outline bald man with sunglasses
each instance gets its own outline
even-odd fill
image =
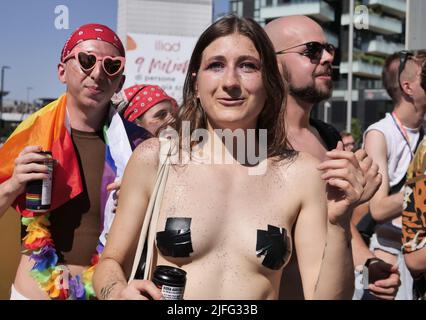
[[[66,299],[95,299],[91,283],[91,274],[104,245],[106,235],[100,233],[112,214],[112,196],[107,190],[107,185],[112,183],[119,175],[132,151],[142,140],[150,136],[146,130],[122,119],[115,111],[110,102],[112,96],[121,90],[124,80],[125,50],[118,36],[109,27],[98,24],[86,24],[74,31],[63,47],[57,71],[58,78],[66,87],[66,92],[57,100],[40,110],[19,126],[11,137],[0,150],[0,159],[17,157],[12,164],[2,162],[0,169],[0,216],[13,204],[23,217],[22,233],[27,236],[23,239],[23,252],[11,291],[11,299],[21,300]],[[51,212],[34,212],[25,208],[25,188],[28,182],[48,178],[48,169],[42,162],[48,157],[38,152],[47,149],[51,151],[57,163],[53,171],[52,203]],[[43,220],[31,219],[39,215]],[[21,149],[17,150],[17,140]]]
[[[345,212],[345,218],[338,224],[329,223],[327,244],[323,259],[333,260],[334,270],[321,270],[334,274],[334,292],[324,292],[316,298],[321,299],[351,299],[354,291],[354,260],[351,249],[352,229],[356,243],[354,247],[361,248],[368,257],[372,256],[364,244],[360,235],[354,229],[350,222],[352,211],[356,206],[370,199],[380,184],[381,178],[377,171],[377,168],[363,150],[355,153],[343,150],[343,145],[338,131],[331,126],[321,121],[310,119],[310,113],[314,105],[331,97],[332,89],[332,64],[335,53],[334,46],[326,42],[324,31],[316,22],[306,16],[290,16],[273,20],[265,28],[275,48],[279,67],[284,79],[288,83],[287,108],[286,118],[288,127],[288,138],[293,148],[299,151],[307,152],[324,162],[317,168],[323,171],[323,178],[328,184],[328,213],[330,218],[336,212]],[[296,270],[297,262],[294,258],[288,272],[283,273],[280,297],[287,299],[303,299],[300,281]],[[377,294],[391,299],[399,280],[397,274],[381,262],[375,266],[381,265],[390,277],[384,284],[379,281],[370,285],[370,291],[384,285],[386,293],[378,290]],[[363,183],[360,197],[353,197],[357,183]],[[364,181],[359,181],[360,175]]]

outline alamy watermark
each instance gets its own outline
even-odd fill
[[[56,29],[59,30],[64,30],[62,29],[68,30],[69,28],[69,8],[65,5],[59,5],[55,7],[54,12],[57,16],[55,17],[54,24]]]
[[[169,127],[161,131],[159,135],[160,142],[168,140],[172,142],[170,150],[168,148],[169,144],[161,143],[160,162],[162,163],[170,151],[170,155],[169,160],[171,164],[183,165],[190,164],[203,164],[207,165],[226,164],[239,164],[248,166],[248,175],[261,175],[266,173],[267,167],[267,129],[238,129],[234,130],[226,129],[215,129],[211,132],[203,128],[194,129],[191,134],[189,121],[183,121],[182,125],[181,138],[177,131]],[[199,144],[191,148],[191,142],[201,141]],[[179,147],[179,140],[181,143]]]
[[[369,29],[369,8],[364,5],[357,5],[354,9],[354,27],[358,30]],[[69,8],[65,5],[57,5],[54,10],[54,12],[56,15],[54,22],[55,28],[59,30],[65,30],[69,29]]]
[[[355,7],[354,14],[354,26],[357,30],[368,29],[369,29],[369,10],[367,6],[363,5],[358,5]]]

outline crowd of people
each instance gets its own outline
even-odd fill
[[[310,118],[312,108],[332,95],[332,65],[336,49],[328,42],[321,26],[307,16],[291,16],[275,19],[263,28],[252,19],[227,16],[210,25],[198,39],[190,59],[180,105],[157,85],[142,84],[124,88],[125,50],[118,36],[107,26],[96,24],[81,25],[64,44],[56,73],[67,89],[63,95],[22,122],[0,149],[0,216],[12,205],[22,217],[22,255],[11,290],[11,299],[163,299],[162,292],[152,281],[152,271],[144,280],[131,275],[140,234],[151,202],[164,164],[168,167],[163,197],[158,200],[158,215],[150,226],[150,234],[155,244],[152,250],[152,264],[179,267],[188,274],[184,299],[424,299],[426,286],[426,235],[425,144],[422,124],[426,109],[426,51],[400,51],[388,57],[383,70],[383,82],[395,106],[393,112],[366,129],[361,146],[350,133],[337,131],[332,125]],[[54,160],[51,209],[42,213],[27,209],[25,191],[28,182],[49,178],[48,155],[39,151],[51,151]]]

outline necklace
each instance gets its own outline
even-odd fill
[[[83,271],[81,275],[72,276],[66,265],[58,265],[58,257],[51,234],[48,228],[50,225],[49,212],[41,215],[29,217],[21,217],[22,224],[26,226],[27,235],[23,238],[24,252],[30,252],[30,259],[34,259],[35,263],[30,273],[31,277],[36,281],[41,289],[46,292],[51,299],[62,300],[86,300],[93,299],[95,295],[92,283],[92,278],[96,264],[98,263],[100,255],[103,249],[103,245],[98,245],[96,251],[91,260],[91,265]]]
[[[413,160],[414,154],[412,149],[411,148],[410,140],[406,130],[395,113],[394,111],[391,115],[395,125],[405,141],[409,149],[410,153],[410,161]]]

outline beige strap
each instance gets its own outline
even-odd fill
[[[160,165],[157,174],[155,186],[150,198],[139,238],[137,249],[135,255],[130,278],[129,277],[129,282],[134,279],[142,254],[147,237],[148,235],[147,248],[147,253],[145,266],[144,279],[148,279],[152,269],[152,262],[154,246],[154,238],[160,209],[168,175],[169,169],[169,161],[171,150],[171,142],[167,139],[160,139],[161,146],[160,153]],[[168,150],[163,162],[161,156],[163,150]]]

